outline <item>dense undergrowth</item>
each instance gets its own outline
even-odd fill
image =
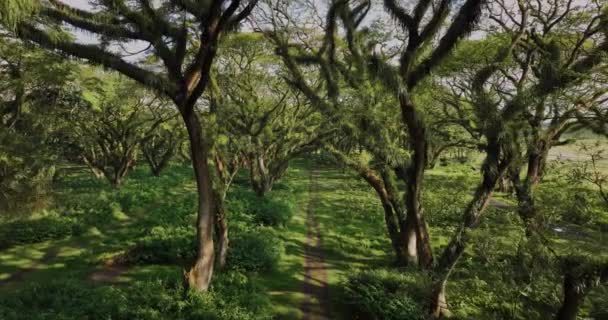
[[[264,199],[256,197],[249,189],[246,179],[239,177],[227,197],[227,208],[231,242],[227,269],[216,272],[210,293],[200,294],[185,291],[180,276],[181,270],[195,255],[195,230],[192,226],[195,220],[196,198],[190,169],[174,165],[161,177],[151,177],[145,169],[135,170],[122,188],[114,189],[82,172],[72,174],[57,182],[54,208],[29,219],[11,219],[0,226],[0,248],[29,244],[35,245],[44,241],[66,239],[77,245],[86,246],[86,250],[65,265],[65,272],[56,273],[60,278],[49,281],[28,281],[13,292],[0,293],[0,319],[263,319],[270,318],[271,307],[267,293],[261,287],[255,275],[259,272],[270,272],[275,268],[285,249],[275,228],[281,228],[293,215],[295,204],[289,184],[280,185]],[[163,271],[146,273],[142,279],[129,280],[128,286],[100,286],[83,279],[70,279],[71,269],[91,269],[109,259],[134,269],[156,266]]]
[[[237,176],[226,201],[231,242],[227,269],[216,272],[210,292],[203,294],[185,292],[181,282],[181,270],[194,254],[195,191],[188,168],[173,166],[159,178],[152,177],[144,170],[136,170],[121,189],[115,190],[83,173],[72,174],[57,182],[56,206],[45,214],[26,220],[12,220],[1,223],[0,236],[4,257],[18,257],[17,252],[41,245],[48,249],[57,244],[61,256],[65,247],[84,248],[69,258],[59,259],[39,276],[26,279],[16,287],[0,288],[0,319],[267,319],[276,314],[275,299],[268,288],[288,282],[297,292],[300,260],[290,261],[289,268],[276,272],[287,251],[292,258],[301,253],[302,239],[290,238],[293,231],[285,227],[293,216],[297,200],[301,208],[309,199],[300,199],[308,186],[307,170],[313,167],[312,163],[297,162],[289,174],[262,200],[249,189],[245,174]],[[546,239],[526,237],[524,227],[515,211],[513,195],[497,193],[495,198],[512,207],[491,207],[479,227],[472,233],[473,243],[455,269],[447,291],[451,311],[455,319],[551,319],[561,302],[562,286],[561,258],[572,254],[585,255],[599,259],[606,258],[605,241],[606,213],[599,198],[589,186],[571,183],[558,173],[546,177],[537,190],[537,205],[543,214]],[[337,319],[420,319],[428,310],[429,275],[415,270],[394,267],[392,251],[387,237],[380,203],[368,185],[348,170],[337,170],[333,165],[317,163],[318,181],[316,212],[323,236],[323,247],[329,274],[329,284]],[[468,165],[451,165],[428,171],[423,197],[435,254],[439,254],[456,229],[479,174]],[[98,285],[85,279],[91,270],[113,258],[127,265],[133,272],[121,286]],[[579,316],[600,319],[607,318],[608,289],[599,286],[586,297]],[[294,298],[278,301],[297,309],[301,301]],[[301,317],[296,313],[286,311],[285,320]]]
[[[600,260],[607,258],[606,241],[603,224],[608,215],[599,198],[589,186],[571,184],[557,174],[548,176],[538,189],[537,205],[547,219],[543,225],[545,238],[526,237],[524,227],[516,211],[514,195],[497,193],[495,197],[501,204],[501,208],[491,206],[481,224],[472,234],[473,244],[466,252],[455,269],[447,291],[452,316],[456,319],[552,319],[561,304],[563,275],[561,266],[564,258],[574,254],[590,256]],[[352,173],[329,169],[323,175],[321,202],[329,202],[334,209],[337,204],[348,203],[335,215],[349,217],[349,225],[343,229],[334,227],[330,211],[321,217],[331,260],[347,260],[347,265],[358,267],[365,271],[351,272],[345,265],[342,272],[336,272],[339,280],[336,286],[345,319],[414,319],[426,313],[429,307],[428,289],[431,283],[428,274],[411,269],[404,270],[392,266],[392,251],[386,235],[378,235],[378,230],[385,230],[382,210],[371,189]],[[463,210],[472,195],[472,188],[480,177],[469,165],[450,165],[427,172],[424,201],[436,258],[461,222]],[[608,317],[608,289],[600,286],[591,292],[586,298],[579,315],[596,319]],[[575,200],[582,195],[586,198],[583,209]],[[573,206],[585,212],[585,216],[575,212]],[[337,261],[331,261],[340,269],[342,265]],[[365,198],[362,192],[369,192]]]

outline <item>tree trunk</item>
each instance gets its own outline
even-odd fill
[[[268,172],[263,159],[261,156],[256,156],[251,158],[250,163],[250,179],[252,187],[254,191],[258,197],[263,198],[266,193],[270,191],[272,187],[272,183],[271,178]]]
[[[213,188],[210,169],[207,161],[209,155],[208,144],[203,141],[201,126],[196,112],[192,110],[189,112],[182,112],[182,116],[185,122],[191,147],[191,158],[196,180],[198,197],[197,224],[196,222],[197,236],[197,251],[196,258],[190,270],[185,273],[185,282],[189,287],[198,291],[206,291],[209,286],[213,272],[215,256],[213,234],[214,217]]]
[[[547,143],[543,140],[537,142],[535,147],[529,149],[528,153],[528,157],[527,178],[534,186],[538,184],[542,178],[544,169],[546,162],[548,151]]]
[[[579,308],[583,301],[585,295],[579,288],[576,278],[570,274],[567,273],[564,278],[564,282],[563,289],[564,295],[563,302],[556,316],[556,320],[576,320],[577,315]]]
[[[95,178],[100,179],[104,178],[105,176],[105,175],[102,170],[100,170],[97,168],[93,167],[89,167],[89,168],[95,177]]]
[[[528,148],[528,160],[525,180],[521,182],[519,169],[514,169],[510,176],[515,186],[516,195],[518,202],[518,214],[525,224],[526,230],[526,235],[529,236],[533,233],[534,229],[538,228],[539,219],[536,219],[537,213],[534,201],[534,188],[540,183],[548,155],[548,145],[545,141],[541,140],[536,142],[533,146]]]
[[[449,316],[449,308],[447,304],[446,295],[446,291],[447,277],[445,277],[445,280],[441,280],[434,283],[432,290],[432,294],[431,315],[432,318],[438,319],[444,316]]]
[[[95,167],[95,166],[92,161],[87,158],[87,156],[82,155],[81,158],[82,160],[85,164],[90,170],[97,179],[101,179],[105,177],[105,174],[103,170],[99,168]]]
[[[512,193],[511,182],[509,178],[510,177],[504,176],[500,179],[499,178],[497,190],[499,192],[508,193]]]
[[[405,266],[407,263],[407,253],[404,243],[403,245],[402,237],[397,224],[393,208],[390,204],[383,203],[384,216],[388,234],[395,253],[396,261],[397,266]]]
[[[493,186],[482,185],[478,189],[475,197],[471,202],[468,207],[465,214],[465,222],[458,231],[444,250],[439,260],[439,263],[435,271],[435,279],[432,290],[430,314],[433,318],[437,319],[448,314],[449,311],[447,303],[445,288],[450,275],[465,250],[468,241],[469,233],[469,229],[474,228],[477,224],[482,213],[485,209],[490,198]]]
[[[122,178],[119,176],[115,174],[110,180],[112,187],[116,188],[120,188],[122,185]]]
[[[463,253],[469,241],[469,231],[477,226],[482,216],[486,209],[494,189],[498,181],[505,173],[510,164],[508,160],[500,161],[500,146],[496,143],[489,142],[486,152],[487,156],[484,165],[482,182],[477,188],[474,197],[468,205],[463,216],[463,223],[442,253],[437,266],[434,271],[434,275],[435,279],[432,292],[430,313],[433,318],[439,318],[448,314],[448,312],[445,288],[450,275]]]
[[[218,241],[217,248],[218,255],[217,258],[217,266],[221,269],[225,267],[229,245],[228,227],[225,209],[220,192],[214,191],[215,203],[215,228],[216,240]]]
[[[408,265],[418,265],[420,261],[419,262],[418,249],[418,234],[416,226],[414,222],[407,220],[411,215],[407,214],[405,223],[402,225],[401,242],[405,245],[406,251],[406,257]]]
[[[409,142],[412,150],[411,163],[406,173],[406,179],[403,179],[406,184],[406,189],[405,202],[407,213],[407,217],[402,223],[401,230],[408,230],[413,227],[416,230],[418,259],[419,266],[424,269],[430,269],[433,262],[433,258],[427,226],[423,218],[423,211],[422,204],[420,200],[422,191],[427,152],[427,145],[426,128],[418,113],[406,93],[401,93],[399,97],[403,120],[407,125],[409,136]]]

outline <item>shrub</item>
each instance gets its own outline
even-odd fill
[[[226,205],[228,213],[232,215],[235,214],[245,213],[252,217],[252,223],[267,226],[284,226],[294,216],[295,201],[292,190],[286,184],[277,184],[278,188],[268,194],[264,197],[259,197],[249,190],[237,187],[232,187],[229,193]]]
[[[263,198],[256,202],[252,208],[250,208],[251,212],[254,216],[254,222],[266,226],[285,226],[293,216],[294,210],[293,202],[285,200],[281,200],[274,198]]]
[[[119,288],[111,287],[95,287],[84,285],[74,280],[55,280],[42,284],[31,284],[0,301],[0,319],[11,320],[21,319],[40,320],[102,319],[125,320],[137,319],[156,320],[172,319],[179,320],[231,320],[270,319],[270,305],[268,299],[261,295],[262,290],[245,275],[234,274],[219,274],[216,278],[210,292],[204,293],[189,292],[186,296],[181,285],[159,281],[134,282],[129,286]]]
[[[173,264],[186,262],[194,258],[196,246],[195,231],[193,227],[154,227],[138,244],[127,252],[124,257],[126,263],[141,264]]]
[[[274,269],[277,263],[284,251],[284,246],[282,242],[270,229],[261,228],[256,232],[249,232],[235,236],[230,245],[227,260],[227,264],[231,269],[235,269],[249,271],[266,271]]]
[[[0,213],[27,214],[47,207],[51,193],[51,184],[55,173],[54,160],[51,149],[45,146],[38,135],[24,134],[11,130],[7,130],[2,126],[0,130],[0,174]],[[35,128],[32,132],[38,132]]]
[[[408,280],[406,276],[396,272],[385,270],[372,270],[368,271],[360,271],[351,275],[343,282],[344,296],[344,303],[352,314],[352,319],[403,320],[412,320],[423,319],[423,312],[420,305],[415,302],[407,288],[408,284]]]
[[[0,318],[7,320],[27,319],[34,320],[44,320],[59,319],[63,320],[74,319],[115,319],[119,312],[119,307],[125,304],[125,299],[113,289],[108,287],[95,289],[84,287],[75,280],[52,280],[44,283],[33,283],[0,300]]]
[[[77,223],[72,219],[63,217],[50,216],[28,220],[20,220],[0,225],[0,249],[4,249],[15,245],[36,243],[51,240],[61,239],[73,234],[80,234],[83,230],[82,226]]]

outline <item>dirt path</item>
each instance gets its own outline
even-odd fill
[[[105,263],[101,269],[98,269],[89,274],[88,279],[93,282],[104,283],[108,283],[115,284],[120,282],[118,279],[130,269],[127,266],[116,263],[110,262]]]
[[[304,249],[304,256],[305,260],[304,265],[305,278],[302,290],[306,296],[301,308],[304,320],[327,320],[331,319],[329,290],[327,281],[328,277],[323,255],[322,242],[319,225],[315,215],[315,207],[318,201],[317,188],[317,181],[318,173],[315,171],[311,171],[309,179],[309,200],[307,208],[307,237]]]

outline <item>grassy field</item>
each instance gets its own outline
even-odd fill
[[[115,270],[107,266],[107,261],[129,254],[130,250],[161,230],[161,238],[170,241],[193,223],[196,202],[190,168],[173,166],[159,178],[151,177],[143,167],[132,173],[123,188],[115,191],[102,181],[91,178],[87,172],[75,172],[58,182],[53,209],[40,216],[69,218],[74,224],[71,236],[14,246],[0,250],[0,300],[23,296],[19,306],[0,305],[0,313],[30,309],[41,319],[79,319],[78,307],[62,300],[43,298],[49,295],[69,294],[53,291],[43,285],[47,283],[72,283],[71,290],[98,294],[101,305],[109,307],[117,299],[128,306],[142,299],[128,290],[157,290],[156,282],[179,284],[184,266],[179,263],[135,263]],[[245,271],[233,268],[219,273],[215,285],[213,302],[224,308],[240,308],[253,320],[263,313],[250,310],[261,306],[276,319],[298,319],[303,317],[301,306],[305,299],[302,289],[304,278],[304,245],[306,241],[306,210],[309,199],[310,172],[314,170],[318,176],[317,201],[314,209],[320,228],[333,318],[351,319],[350,311],[345,305],[344,285],[357,270],[387,269],[404,275],[412,296],[419,297],[429,283],[428,275],[414,270],[393,269],[393,257],[383,218],[382,209],[372,189],[352,172],[309,160],[293,161],[288,173],[268,197],[293,199],[293,218],[284,226],[269,228],[256,226],[247,211],[246,201],[257,201],[248,187],[246,174],[239,175],[226,200],[232,237],[252,231],[276,235],[285,248],[274,269],[263,271]],[[558,274],[542,275],[543,265],[524,265],[537,263],[527,249],[522,225],[513,209],[490,208],[480,227],[473,234],[473,243],[459,263],[448,287],[448,298],[454,314],[461,319],[523,319],[529,310],[530,319],[546,319],[559,303],[561,284]],[[480,175],[467,165],[452,165],[431,170],[427,174],[424,202],[435,254],[439,254],[460,222],[462,212]],[[578,251],[600,256],[606,254],[606,232],[599,229],[594,222],[576,226],[562,219],[551,221],[567,231],[550,233],[550,240],[558,252]],[[605,316],[608,309],[608,289],[600,288],[590,294],[581,313],[585,316],[596,315]],[[560,205],[570,198],[556,199],[552,194],[561,193],[559,181],[549,182],[542,189],[539,204],[549,211],[562,214]],[[152,305],[130,318],[161,319],[176,310],[158,310]],[[93,275],[102,272],[111,274],[110,281],[97,281]],[[23,302],[34,291],[42,302]],[[190,302],[185,300],[179,310],[186,312]],[[503,201],[514,203],[510,195],[502,195]],[[608,213],[598,211],[601,219],[608,219]],[[239,319],[238,314],[233,317],[221,316],[217,319]],[[551,200],[563,201],[552,207]]]

